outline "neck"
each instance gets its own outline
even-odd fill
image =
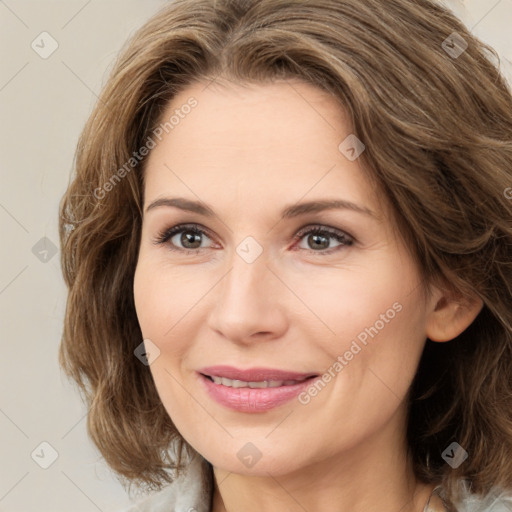
[[[214,467],[213,512],[275,512],[285,510],[289,512],[299,512],[319,510],[326,512],[381,512],[385,511],[422,512],[435,485],[418,482],[413,473],[411,461],[407,454],[405,439],[397,434],[392,424],[350,449],[289,473],[276,475],[265,471],[263,475],[246,475],[233,473]]]
[[[321,482],[316,474],[307,478],[291,475],[283,477],[248,477],[227,472],[214,468],[214,477],[215,481],[212,512],[275,512],[285,510],[292,512],[300,512],[318,510],[325,512],[381,512],[385,511],[422,512],[435,485],[422,483],[415,480],[388,478],[388,470],[377,480],[368,475],[361,477],[352,476],[349,481],[346,477],[334,478],[332,474],[323,474]]]
[[[385,488],[381,486],[373,489],[367,489],[364,495],[345,486],[340,485],[335,488],[324,483],[321,487],[305,486],[310,492],[295,489],[290,492],[284,479],[280,478],[271,478],[265,482],[260,479],[252,479],[243,483],[234,478],[229,483],[225,480],[231,479],[234,475],[224,472],[220,472],[220,478],[216,470],[212,512],[237,512],[241,510],[248,512],[275,512],[285,510],[292,512],[301,512],[315,510],[321,510],[327,512],[381,512],[385,511],[422,512],[435,485],[416,482],[409,486],[402,487],[393,485],[389,481]],[[219,488],[217,479],[222,482]]]

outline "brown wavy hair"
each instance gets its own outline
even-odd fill
[[[486,494],[494,485],[512,490],[512,200],[512,101],[511,89],[499,70],[499,57],[494,49],[473,36],[455,15],[433,0],[176,0],[157,13],[125,45],[81,135],[75,156],[76,172],[60,204],[61,262],[69,292],[60,355],[61,366],[78,384],[89,405],[88,433],[121,481],[157,489],[171,480],[170,469],[181,467],[182,451],[191,449],[177,431],[159,399],[150,371],[133,354],[143,339],[134,308],[133,280],[141,234],[144,158],[125,166],[153,133],[168,102],[189,84],[223,78],[236,83],[266,83],[279,79],[299,79],[331,93],[348,114],[354,133],[367,146],[359,162],[392,209],[397,233],[403,238],[422,275],[426,289],[437,280],[464,298],[476,294],[485,304],[471,326],[449,343],[435,343],[428,339],[409,395],[408,444],[417,478],[426,483],[444,483],[449,500],[457,496],[455,481],[464,478],[475,493]],[[455,470],[445,463],[441,453],[454,440],[469,453],[468,459]],[[460,56],[450,55],[443,42],[456,31],[469,46]],[[177,447],[171,457],[169,447]]]

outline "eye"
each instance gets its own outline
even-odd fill
[[[354,238],[341,231],[323,226],[309,226],[308,228],[304,228],[297,233],[293,239],[300,240],[304,239],[307,243],[308,247],[299,247],[314,253],[329,254],[344,247],[352,246],[354,242]],[[196,224],[191,224],[187,225],[181,224],[164,230],[157,235],[154,241],[155,244],[167,244],[171,250],[182,251],[198,251],[212,246],[202,246],[205,237],[209,239],[206,231]],[[339,244],[332,247],[330,246],[332,238]]]
[[[178,250],[189,251],[201,249],[206,247],[201,247],[203,237],[207,236],[205,231],[195,224],[189,225],[178,225],[165,230],[159,233],[154,241],[155,244],[167,244],[171,250]]]
[[[343,247],[352,246],[354,243],[354,239],[345,233],[336,229],[330,228],[323,226],[315,226],[302,230],[296,235],[296,239],[303,240],[306,242],[308,247],[300,247],[313,252],[321,253],[322,255],[331,253],[335,251],[339,250]],[[330,248],[330,240],[335,239],[339,244]]]

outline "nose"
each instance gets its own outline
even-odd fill
[[[247,262],[234,250],[230,269],[218,285],[213,296],[214,305],[208,319],[208,325],[219,335],[235,343],[246,345],[256,341],[271,340],[282,337],[288,327],[287,317],[284,310],[286,299],[284,295],[286,291],[284,284],[274,274],[275,270],[271,270],[264,251],[254,262]]]

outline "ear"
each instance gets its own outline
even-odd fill
[[[431,341],[438,342],[445,342],[453,339],[463,332],[472,323],[483,307],[483,302],[477,295],[472,295],[469,299],[445,290],[436,289],[432,294],[430,304],[430,309],[426,321],[426,335]]]

